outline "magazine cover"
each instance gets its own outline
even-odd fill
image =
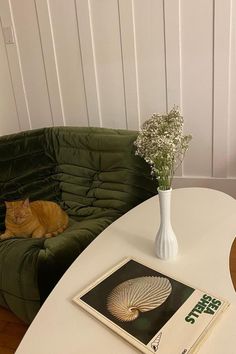
[[[144,265],[136,260],[128,258],[109,271],[72,300],[79,305],[135,346],[144,353],[173,354],[188,354],[196,352],[202,340],[220,315],[229,305],[227,301],[199,289],[194,288]]]

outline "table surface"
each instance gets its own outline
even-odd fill
[[[131,256],[138,259],[157,270],[181,281],[215,294],[228,300],[232,304],[214,328],[211,334],[200,348],[199,354],[235,354],[236,342],[235,324],[236,312],[236,297],[229,270],[229,258],[231,246],[236,234],[236,200],[221,192],[204,188],[185,188],[173,190],[171,208],[172,225],[178,239],[179,253],[176,259],[172,261],[163,261],[156,258],[154,251],[154,240],[160,223],[159,210],[159,200],[158,196],[151,198],[130,211],[112,224],[97,237],[75,261],[67,271],[49,296],[29,328],[18,349],[15,354],[83,354],[90,353],[113,354],[124,354],[139,353],[139,351],[84,310],[72,302],[72,298],[112,267],[126,257]]]

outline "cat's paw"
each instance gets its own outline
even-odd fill
[[[4,240],[9,238],[12,236],[8,236],[10,235],[3,233],[5,234],[1,234],[0,236],[0,240]]]
[[[45,236],[45,238],[51,238],[53,235],[53,233],[46,233]]]

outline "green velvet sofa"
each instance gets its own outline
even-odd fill
[[[135,131],[105,129],[105,128],[54,127],[29,131],[6,136],[0,138],[0,233],[4,233],[5,207],[5,200],[14,200],[29,197],[31,201],[36,200],[51,200],[57,202],[69,215],[69,227],[61,234],[52,238],[35,239],[22,237],[0,241],[0,305],[12,311],[27,324],[31,322],[45,299],[63,274],[75,259],[89,244],[96,236],[115,220],[130,209],[156,193],[157,184],[151,177],[149,168],[143,160],[135,155],[133,143],[137,135]]]

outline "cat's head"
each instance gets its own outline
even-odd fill
[[[32,214],[30,206],[29,199],[24,200],[15,201],[7,202],[8,201],[5,202],[6,208],[6,215],[10,222],[17,224],[21,224],[27,220]]]

